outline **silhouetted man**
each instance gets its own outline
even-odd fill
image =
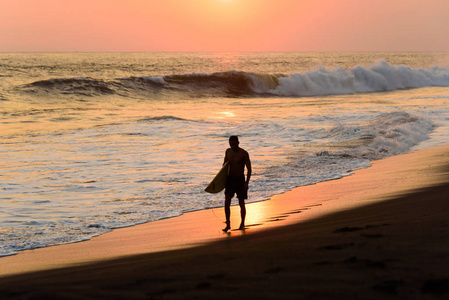
[[[245,200],[247,197],[248,185],[252,174],[251,164],[248,152],[239,147],[239,141],[237,136],[231,136],[229,139],[230,148],[227,149],[225,153],[224,163],[229,162],[229,170],[225,192],[225,204],[226,226],[222,231],[227,232],[230,228],[230,208],[231,200],[236,193],[239,200],[241,215],[241,222],[239,230],[245,230],[245,221],[246,213]],[[244,171],[246,165],[247,170],[246,181]]]

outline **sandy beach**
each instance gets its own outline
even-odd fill
[[[354,172],[352,176],[295,189],[266,201],[248,205],[247,229],[243,231],[233,230],[228,234],[221,233],[224,217],[221,209],[192,212],[179,217],[116,230],[85,242],[24,251],[14,256],[0,258],[0,293],[4,299],[208,299],[248,298],[255,299],[371,299],[443,299],[449,295],[449,274],[448,270],[449,236],[449,146],[423,150],[375,161],[372,167]],[[231,227],[237,228],[239,221],[238,205],[232,209]]]

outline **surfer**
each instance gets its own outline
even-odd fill
[[[248,152],[239,147],[239,141],[237,136],[231,136],[229,139],[230,148],[227,149],[225,153],[224,164],[229,161],[229,171],[225,191],[225,204],[226,226],[222,231],[227,232],[230,228],[230,208],[231,200],[236,193],[239,201],[241,216],[241,222],[239,230],[244,230],[246,213],[245,200],[247,197],[248,186],[252,172],[251,163]],[[247,170],[246,181],[244,171],[246,165]]]

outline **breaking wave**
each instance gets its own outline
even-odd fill
[[[425,69],[414,69],[403,65],[397,66],[391,65],[384,61],[380,61],[371,68],[364,68],[360,66],[349,70],[341,68],[337,68],[333,70],[329,70],[323,67],[315,71],[304,73],[296,73],[284,78],[279,78],[279,85],[274,89],[267,91],[280,96],[310,96],[327,95],[350,94],[374,92],[380,92],[432,86],[449,86],[449,69],[436,67]]]
[[[33,82],[22,87],[24,91],[31,93],[41,93],[68,94],[88,96],[108,95],[133,96],[143,96],[151,98],[169,97],[173,93],[190,98],[219,97],[228,97],[233,98],[259,96],[299,97],[380,92],[434,86],[449,86],[449,69],[437,67],[425,69],[417,69],[402,65],[391,65],[384,61],[380,61],[369,68],[358,66],[351,69],[336,68],[331,70],[324,67],[305,73],[279,74],[261,74],[238,71],[233,71],[213,73],[197,73],[148,77],[142,76],[103,80],[83,77],[75,78],[52,79]]]

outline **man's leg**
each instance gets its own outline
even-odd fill
[[[239,202],[241,217],[241,223],[239,229],[240,230],[246,229],[245,228],[245,223],[246,213],[245,200],[239,198]]]
[[[222,230],[226,232],[230,229],[230,207],[232,196],[231,194],[225,194],[225,208],[226,224],[227,226]]]

